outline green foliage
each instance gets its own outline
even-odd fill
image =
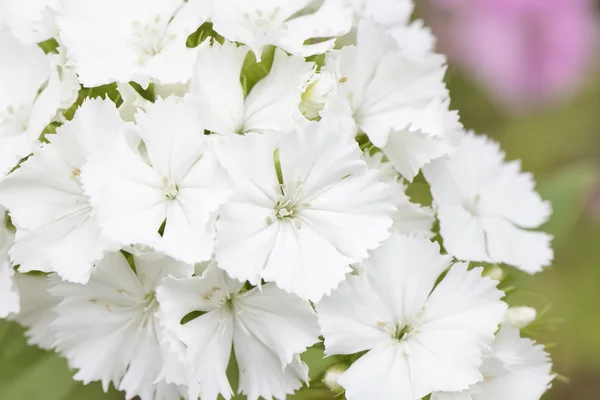
[[[316,54],[318,55],[314,55],[307,58],[307,61],[313,62],[316,64],[318,72],[322,68],[325,64],[326,57],[325,54]]]
[[[120,400],[124,398],[123,394],[110,389],[108,393],[103,392],[99,384],[95,383],[84,387],[81,383],[72,379],[73,372],[68,369],[66,360],[51,352],[27,345],[23,330],[16,323],[5,321],[0,321],[0,398],[10,400],[29,400],[33,399],[54,400]]]
[[[244,89],[245,96],[247,96],[255,85],[262,79],[267,76],[271,68],[274,59],[275,51],[275,46],[267,46],[263,51],[261,58],[258,62],[253,52],[248,52],[243,65],[240,80]]]
[[[555,235],[556,241],[560,242],[568,240],[570,232],[575,229],[585,210],[586,201],[591,191],[593,185],[597,182],[600,177],[597,167],[594,162],[585,160],[566,165],[559,170],[555,171],[540,182],[538,189],[543,198],[550,201],[554,212],[552,217],[544,227],[548,232]]]
[[[117,87],[117,83],[114,83],[91,88],[83,87],[79,91],[77,101],[68,109],[64,112],[64,116],[67,121],[72,120],[77,110],[83,103],[85,99],[100,98],[105,99],[107,98],[113,101],[118,108],[122,103],[122,99]]]
[[[59,45],[56,39],[52,38],[42,42],[38,43],[38,45],[46,54],[51,53],[58,53],[58,47]]]
[[[309,377],[311,381],[320,381],[329,367],[338,363],[339,359],[337,356],[325,357],[323,343],[317,343],[311,347],[304,353],[301,356],[302,360],[310,366],[309,373]]]
[[[142,86],[135,82],[132,81],[128,83],[132,86],[133,89],[145,99],[151,102],[153,102],[156,100],[155,87],[154,83],[150,83],[146,89],[145,90]]]
[[[191,311],[191,312],[187,314],[181,319],[180,324],[183,325],[184,325],[193,320],[205,314],[206,314],[206,312],[200,311]]]
[[[198,29],[187,38],[186,45],[189,48],[194,48],[198,46],[206,40],[211,38],[221,44],[224,42],[224,38],[215,31],[214,31],[212,22],[207,22],[202,24]]]

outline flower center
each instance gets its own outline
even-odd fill
[[[302,222],[298,217],[298,213],[300,209],[310,207],[310,203],[301,203],[301,195],[303,184],[302,180],[298,178],[296,185],[291,188],[287,185],[287,191],[283,178],[283,173],[279,156],[280,154],[279,149],[274,150],[274,166],[278,182],[278,189],[280,193],[274,206],[275,213],[274,218],[281,221],[288,220],[293,221],[295,227],[298,229],[302,229]],[[270,225],[273,221],[272,217],[268,216],[266,220],[267,225]]]
[[[173,200],[177,198],[179,188],[178,187],[176,183],[172,181],[165,177],[163,179],[163,183],[165,184],[164,193],[165,197],[171,200]]]
[[[144,299],[144,312],[152,314],[158,307],[158,302],[156,298],[155,292],[150,292],[148,293],[147,293]]]
[[[463,206],[467,212],[473,216],[478,216],[479,214],[479,207],[481,196],[478,194],[471,199],[465,199],[463,202]]]
[[[278,200],[274,207],[275,211],[275,214],[278,219],[293,218],[296,214],[296,210],[295,205],[292,199],[288,199],[285,195],[280,195]]]
[[[391,325],[383,321],[379,321],[378,326],[392,337],[395,341],[399,342],[404,341],[407,339],[411,332],[411,327],[408,325]]]
[[[29,119],[29,108],[24,105],[16,106],[9,104],[4,111],[0,110],[0,126],[7,136],[20,134],[27,131]]]
[[[248,12],[243,13],[243,18],[252,25],[260,31],[265,32],[273,25],[278,21],[281,11],[281,7],[277,6],[268,12],[259,9]]]
[[[143,23],[139,21],[135,21],[132,23],[132,27],[134,42],[142,51],[142,55],[138,61],[139,64],[143,64],[150,58],[162,52],[164,48],[175,40],[175,35],[166,35],[168,21],[161,20],[161,15],[157,15],[149,22]]]
[[[155,314],[158,309],[159,305],[156,296],[155,292],[152,291],[146,294],[142,303],[144,305],[143,310],[144,314],[142,320],[142,326],[145,327],[147,326],[149,322],[153,320]]]

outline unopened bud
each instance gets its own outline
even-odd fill
[[[336,81],[334,75],[328,72],[314,74],[307,84],[302,95],[302,100],[299,106],[302,113],[309,119],[314,119],[318,117],[321,110],[325,107],[329,94],[333,91],[336,86]]]
[[[535,320],[537,312],[534,308],[525,306],[517,306],[515,307],[510,307],[507,311],[504,318],[504,323],[508,324],[514,328],[521,329],[525,327]]]
[[[337,380],[341,374],[345,372],[348,368],[348,365],[344,364],[335,364],[328,369],[325,374],[323,378],[324,383],[330,390],[336,394],[339,394],[345,391],[338,383]]]
[[[495,266],[490,269],[486,270],[483,275],[490,278],[500,282],[504,279],[504,272],[501,267]]]

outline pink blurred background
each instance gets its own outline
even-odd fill
[[[572,96],[581,86],[593,69],[597,53],[599,26],[595,0],[429,0],[425,11],[428,21],[440,39],[439,44],[440,50],[449,56],[452,62],[469,73],[486,88],[496,101],[517,112],[562,101]]]

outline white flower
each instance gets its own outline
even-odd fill
[[[504,324],[507,324],[514,328],[519,329],[525,328],[528,325],[535,320],[537,316],[537,312],[535,308],[524,306],[515,306],[508,309],[504,318]]]
[[[504,279],[506,275],[503,269],[500,267],[496,265],[497,266],[494,266],[490,269],[486,271],[485,276],[489,276],[491,278],[500,282]]]
[[[398,24],[389,29],[388,32],[397,42],[399,46],[406,55],[418,59],[418,58],[427,57],[428,52],[429,53],[435,50],[436,38],[430,28],[424,26],[424,21],[419,19],[407,24]]]
[[[131,122],[135,121],[134,117],[138,110],[146,111],[146,107],[153,103],[145,98],[128,83],[118,83],[117,87],[123,101],[119,108],[119,112],[123,120]],[[154,93],[157,98],[165,99],[172,96],[183,98],[189,91],[189,83],[183,84],[162,84],[154,83]]]
[[[406,193],[407,187],[393,167],[391,163],[383,160],[383,154],[379,152],[372,155],[365,151],[364,158],[369,167],[380,171],[379,176],[379,180],[391,186],[393,192],[392,201],[397,210],[392,216],[393,222],[392,231],[397,233],[411,235],[418,235],[426,237],[433,236],[432,228],[435,220],[434,214],[432,209],[428,207],[423,207],[416,203],[412,203]]]
[[[520,161],[504,162],[504,154],[496,143],[483,136],[477,136],[468,132],[464,137],[460,145],[452,157],[438,160],[425,168],[424,175],[429,182],[440,222],[440,230],[446,250],[455,257],[462,260],[504,263],[515,266],[529,273],[535,273],[551,263],[553,254],[550,244],[552,237],[547,234],[530,230],[543,224],[551,214],[551,205],[544,201],[534,189],[535,184],[531,174],[521,172]]]
[[[77,101],[80,88],[79,79],[73,67],[69,63],[64,46],[60,46],[57,48],[58,54],[51,54],[52,63],[52,67],[56,69],[59,80],[61,83],[61,102],[60,109],[67,109],[73,105]]]
[[[371,398],[417,400],[434,391],[462,391],[483,378],[478,369],[482,362],[482,351],[489,345],[506,309],[506,305],[500,299],[504,294],[496,288],[496,281],[481,277],[481,267],[468,271],[466,264],[459,263],[452,266],[439,284],[435,285],[442,272],[450,265],[451,257],[439,255],[439,246],[426,239],[394,235],[365,261],[364,274],[353,276],[329,297],[325,298],[316,306],[327,355],[348,354],[369,350],[338,379],[349,400]]]
[[[312,73],[314,65],[297,56],[288,56],[282,49],[276,49],[272,66],[267,76],[259,81],[246,96],[240,78],[242,67],[249,50],[246,46],[237,47],[234,43],[225,41],[222,45],[206,41],[200,46],[199,55],[191,85],[191,91],[195,96],[198,103],[197,111],[201,116],[207,130],[221,134],[256,132],[271,130],[285,131],[293,129],[296,125],[293,118],[294,114],[299,112],[298,106],[301,101],[302,90]]]
[[[9,314],[19,312],[20,308],[20,302],[18,289],[14,281],[14,271],[9,257],[8,252],[13,243],[14,237],[14,233],[6,227],[7,222],[6,217],[6,210],[0,206],[0,318],[6,318]]]
[[[60,38],[68,50],[68,56],[79,75],[81,83],[85,86],[90,87],[116,82],[135,81],[146,87],[151,79],[163,83],[185,83],[191,77],[193,64],[196,57],[196,51],[186,48],[186,40],[208,17],[210,3],[203,0],[113,0],[93,1],[65,0],[64,11],[57,19],[60,30]]]
[[[81,169],[90,157],[117,137],[123,136],[130,127],[120,119],[117,109],[110,100],[87,100],[77,112],[75,118],[58,129],[56,135],[47,135],[51,143],[44,145],[18,169],[5,178],[0,184],[0,203],[8,208],[17,231],[15,244],[10,252],[13,263],[19,265],[22,272],[36,270],[57,272],[62,278],[73,282],[84,283],[88,280],[94,263],[101,258],[105,250],[118,249],[113,242],[101,235],[96,217],[88,198],[84,193],[80,177]]]
[[[18,42],[6,29],[0,26],[0,94],[0,177],[4,175],[17,165],[20,159],[26,156],[40,145],[39,138],[43,130],[52,120],[60,106],[61,100],[61,86],[56,69],[51,68],[50,58],[36,45],[24,45]]]
[[[327,102],[328,96],[336,87],[336,80],[333,74],[327,71],[320,73],[315,73],[307,83],[302,94],[302,101],[299,106],[300,110],[307,119],[315,119],[319,117],[319,113],[323,110]]]
[[[54,336],[51,331],[50,326],[56,317],[54,307],[60,302],[60,298],[52,295],[50,292],[51,284],[61,280],[53,276],[39,275],[33,275],[20,273],[16,273],[14,277],[14,281],[19,292],[20,300],[20,311],[16,314],[9,316],[9,319],[17,321],[21,325],[26,328],[25,335],[28,339],[28,344],[38,346],[43,349],[49,350],[54,347]]]
[[[391,192],[388,186],[377,181],[378,171],[368,170],[356,142],[337,125],[319,122],[310,124],[306,129],[282,134],[277,133],[231,137],[228,145],[223,147],[223,157],[234,182],[234,193],[229,203],[223,207],[217,226],[216,257],[219,264],[231,277],[257,285],[263,280],[273,282],[287,292],[296,294],[305,299],[318,300],[341,282],[351,270],[349,264],[364,260],[368,255],[367,250],[375,248],[389,236],[388,229],[392,222],[390,216],[395,210],[390,201]]]
[[[434,393],[431,400],[539,400],[544,393],[548,390],[554,377],[551,373],[552,364],[548,355],[542,346],[529,339],[521,338],[518,329],[507,326],[503,326],[497,334],[490,351],[485,356],[481,371],[484,376],[484,380],[465,391],[460,393]]]
[[[326,52],[335,46],[335,37],[343,35],[351,29],[352,23],[352,10],[344,4],[343,0],[324,0],[319,8],[309,7],[315,1],[309,0],[285,0],[281,1],[265,0],[248,1],[244,0],[217,0],[212,13],[212,21],[214,25],[214,30],[227,39],[248,45],[259,60],[264,46],[275,45],[290,53],[300,55],[305,57]],[[313,43],[305,44],[309,39],[315,39]],[[323,38],[328,39],[319,42]]]
[[[7,260],[0,260],[0,318],[5,318],[11,314],[19,312],[20,308],[19,292],[14,281],[14,271],[11,263]]]
[[[348,366],[344,364],[337,364],[327,369],[324,375],[322,380],[323,384],[333,392],[337,394],[341,394],[345,391],[337,382],[338,378],[348,369]]]
[[[328,104],[321,114],[325,117],[341,118],[358,132],[366,133],[373,144],[382,149],[397,170],[408,180],[412,180],[421,168],[432,160],[450,153],[454,147],[455,133],[461,126],[455,113],[448,110],[448,95],[443,80],[445,72],[445,58],[429,52],[421,58],[408,55],[382,27],[363,20],[358,29],[358,42],[356,46],[349,46],[327,56],[325,69],[334,73],[339,83],[338,88],[329,95]]]
[[[354,25],[358,25],[359,21],[366,19],[388,27],[393,27],[406,24],[409,20],[414,8],[413,0],[342,0],[342,2],[351,7],[354,13]]]
[[[4,23],[10,28],[11,32],[20,42],[33,45],[51,38],[56,35],[57,31],[55,20],[55,15],[61,8],[62,0],[0,0],[0,26],[3,18]]]
[[[193,266],[180,263],[157,253],[134,257],[135,272],[122,253],[109,253],[96,265],[89,283],[85,285],[62,283],[51,289],[51,293],[61,298],[61,302],[56,308],[57,318],[52,324],[57,350],[68,359],[70,367],[78,369],[74,379],[87,383],[91,381],[101,381],[105,392],[112,381],[116,389],[125,391],[127,400],[139,395],[142,400],[169,399],[179,399],[179,392],[176,386],[156,381],[166,353],[160,343],[162,337],[156,314],[158,305],[154,292],[166,276],[185,277],[193,274]]]
[[[161,99],[146,107],[146,112],[136,114],[138,133],[143,141],[143,152],[129,145],[122,136],[116,139],[106,154],[98,154],[82,171],[82,180],[97,213],[100,226],[104,234],[122,245],[133,244],[146,244],[175,258],[190,263],[205,261],[211,258],[215,233],[214,225],[217,210],[227,199],[231,192],[226,172],[217,160],[214,151],[216,140],[204,134],[204,128],[197,112],[191,104],[180,99],[172,97],[165,100]],[[164,222],[164,231],[161,237],[159,230]]]
[[[307,367],[299,358],[299,354],[318,340],[318,326],[315,314],[308,303],[279,289],[273,284],[266,284],[245,292],[243,283],[230,278],[212,263],[201,276],[184,279],[167,278],[157,291],[161,309],[160,317],[180,340],[187,346],[186,352],[189,365],[188,385],[190,389],[189,397],[195,399],[199,395],[204,400],[215,400],[220,393],[226,400],[231,398],[232,390],[227,378],[226,371],[232,348],[232,344],[239,370],[239,391],[247,396],[248,400],[256,400],[261,396],[266,399],[274,397],[282,400],[308,380]],[[182,325],[183,318],[193,311],[199,312],[200,316]]]

